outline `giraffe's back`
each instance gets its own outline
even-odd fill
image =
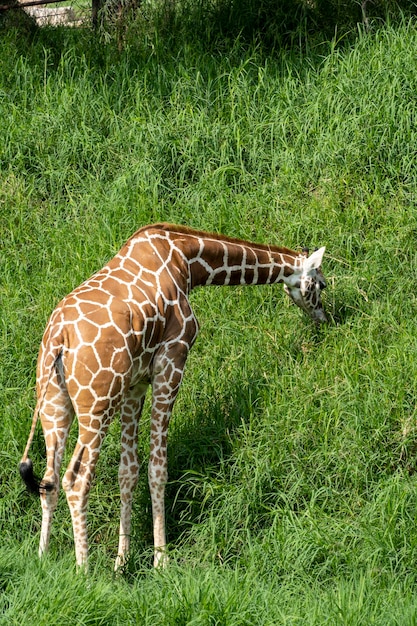
[[[105,412],[108,406],[118,406],[129,386],[142,382],[150,382],[153,356],[165,338],[164,334],[169,319],[174,319],[176,327],[184,323],[182,313],[185,285],[181,270],[177,272],[182,284],[178,284],[159,256],[157,260],[152,247],[145,242],[140,242],[141,253],[140,262],[125,250],[114,257],[109,263],[61,300],[52,314],[45,332],[38,361],[38,383],[48,375],[42,370],[51,340],[62,342],[61,356],[65,385],[77,414],[91,412]],[[129,249],[137,254],[139,243]]]

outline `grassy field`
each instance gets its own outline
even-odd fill
[[[272,50],[237,39],[218,50],[195,43],[162,42],[155,33],[119,51],[111,44],[94,44],[87,33],[45,31],[30,39],[9,29],[0,39],[0,624],[76,625],[317,625],[413,625],[417,623],[416,355],[417,187],[417,29],[414,21],[405,21],[347,38],[343,44],[325,43]],[[114,421],[102,452],[90,501],[91,566],[89,576],[76,575],[70,516],[62,493],[54,522],[50,553],[40,562],[37,557],[41,513],[39,502],[24,492],[17,468],[29,431],[33,407],[36,355],[47,319],[58,300],[107,261],[139,226],[162,219],[249,239],[292,247],[327,245],[323,269],[329,283],[324,298],[331,323],[318,329],[286,299],[281,287],[205,288],[192,293],[192,303],[201,325],[170,426],[167,525],[171,559],[166,571],[152,570],[151,512],[146,476],[150,410],[145,410],[139,440],[144,466],[135,499],[132,555],[123,577],[111,572],[117,548],[119,425]],[[39,473],[44,467],[44,442],[39,428],[31,454]]]

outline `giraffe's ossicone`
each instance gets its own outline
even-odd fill
[[[114,414],[121,412],[121,454],[119,470],[121,513],[117,568],[123,564],[129,551],[132,497],[139,470],[137,439],[138,424],[147,388],[152,385],[151,441],[148,474],[152,505],[156,565],[165,562],[165,532],[164,493],[167,478],[167,431],[171,413],[182,379],[185,363],[198,331],[198,325],[188,299],[191,289],[199,285],[251,285],[283,282],[288,296],[316,322],[327,321],[320,297],[326,282],[320,269],[324,247],[310,255],[279,247],[252,243],[169,224],[156,224],[139,229],[109,263],[62,300],[52,314],[44,334],[37,363],[37,400],[28,442],[20,464],[20,472],[29,489],[40,494],[43,514],[39,552],[43,553],[48,547],[52,516],[57,503],[60,481],[60,468],[66,442],[74,414],[78,419],[78,438],[71,460],[62,480],[72,518],[77,565],[85,565],[88,559],[86,516],[88,496],[102,442]],[[41,482],[36,478],[28,454],[39,416],[46,444],[46,471]]]

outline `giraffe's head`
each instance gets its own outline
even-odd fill
[[[308,252],[305,252],[301,266],[295,270],[292,274],[284,279],[284,289],[297,306],[304,310],[315,322],[320,323],[328,321],[323,308],[321,297],[321,292],[326,286],[326,282],[321,270],[321,263],[325,250],[325,246],[313,252],[310,256],[307,256]]]

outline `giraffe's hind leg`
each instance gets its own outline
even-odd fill
[[[87,527],[87,507],[90,490],[102,444],[110,423],[121,404],[123,398],[129,387],[132,362],[130,351],[126,349],[123,337],[117,334],[111,326],[100,330],[100,342],[96,342],[94,351],[88,343],[80,346],[68,367],[71,374],[67,378],[68,391],[73,401],[74,408],[78,418],[78,437],[74,452],[64,476],[62,484],[66,495],[72,519],[77,566],[86,566],[88,554]],[[99,364],[97,355],[102,356]]]
[[[65,385],[61,371],[58,367],[52,376],[47,389],[40,414],[40,418],[45,439],[47,467],[43,479],[40,484],[40,495],[42,510],[42,521],[39,551],[40,556],[48,549],[52,520],[57,503],[59,493],[60,481],[59,475],[65,446],[74,415],[74,410]]]
[[[72,519],[77,567],[87,566],[88,546],[86,517],[87,511],[88,499],[93,478],[102,443],[114,413],[114,409],[108,409],[100,414],[78,413],[79,432],[77,442],[70,462],[63,479],[62,483],[66,496]]]
[[[138,426],[148,385],[140,383],[130,390],[121,407],[121,426],[122,430],[121,445],[121,454],[118,477],[120,489],[121,509],[118,554],[115,564],[116,571],[124,565],[130,549],[131,520],[133,492],[138,480],[140,465],[137,453],[137,446]]]

